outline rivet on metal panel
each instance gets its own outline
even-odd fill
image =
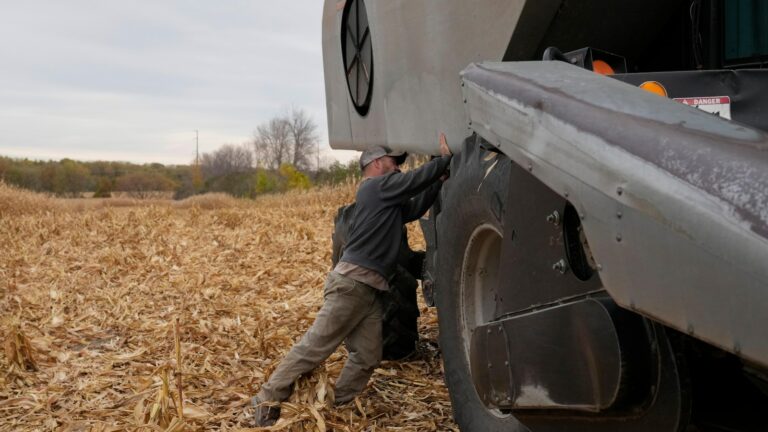
[[[492,366],[492,362],[491,364],[489,361],[488,366],[489,369],[492,368],[493,364]]]
[[[560,222],[560,217],[559,212],[556,210],[551,213],[551,214],[547,215],[546,220],[550,223],[556,226],[558,226]]]
[[[472,125],[472,121],[471,120],[468,122],[469,126],[471,126]]]
[[[617,187],[616,191],[618,195],[622,195],[623,193],[623,189],[620,185],[619,187]]]
[[[619,211],[616,213],[616,217],[619,219],[621,219],[623,215],[624,214],[620,211]]]
[[[693,324],[691,323],[689,323],[687,327],[687,333],[690,335],[694,335],[695,330]]]
[[[565,274],[568,269],[568,265],[564,259],[560,259],[560,260],[553,264],[552,267],[553,270],[557,271],[562,274]]]
[[[502,326],[499,326],[497,329],[498,333],[501,333],[503,329],[502,330]]]
[[[463,100],[463,103],[467,104],[465,103],[467,103],[467,99],[465,97]]]
[[[492,329],[488,328],[487,331],[488,334],[491,334],[492,333]]]
[[[529,172],[532,171],[532,164],[529,163],[527,166],[527,168]]]
[[[565,192],[564,195],[565,198],[568,198],[569,197],[569,193],[567,192]]]
[[[622,240],[622,236],[621,234],[617,234],[616,236],[616,240],[617,242],[621,242]]]
[[[597,264],[597,269],[598,271],[602,271],[603,269],[603,268],[602,264]]]
[[[509,366],[509,361],[505,361],[504,364],[505,366]]]
[[[581,220],[584,220],[586,216],[585,215],[584,213],[579,213],[579,216]]]

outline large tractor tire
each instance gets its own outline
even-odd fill
[[[414,353],[419,336],[417,319],[419,315],[416,292],[418,287],[418,281],[421,277],[424,256],[423,252],[414,251],[409,248],[405,232],[403,232],[403,241],[398,259],[398,264],[395,276],[390,282],[390,291],[381,293],[383,311],[382,326],[383,348],[383,360],[398,360],[403,359]],[[343,253],[344,248],[347,242],[350,224],[354,215],[355,203],[339,208],[335,220],[332,251],[332,261],[334,268]]]
[[[652,394],[640,408],[627,411],[614,410],[603,413],[589,413],[559,409],[550,410],[499,408],[481,397],[475,374],[484,375],[483,369],[498,368],[500,363],[490,363],[495,353],[508,350],[503,345],[488,347],[487,358],[474,358],[470,355],[474,329],[485,328],[503,318],[496,315],[497,298],[503,294],[495,291],[500,280],[508,278],[512,266],[526,265],[519,262],[502,262],[499,258],[507,246],[506,240],[517,239],[526,226],[508,226],[510,217],[505,217],[515,203],[509,202],[516,193],[532,193],[518,182],[520,168],[478,136],[472,136],[465,141],[460,152],[454,156],[451,167],[451,178],[444,186],[435,223],[435,260],[429,260],[427,272],[434,275],[434,295],[439,317],[440,345],[443,356],[446,383],[449,389],[455,419],[462,431],[502,432],[543,431],[654,431],[677,432],[685,430],[690,409],[686,394],[686,379],[664,328],[629,312],[618,312],[629,315],[638,334],[651,341],[640,348],[657,360],[650,362],[654,382],[645,384]],[[538,339],[539,328],[523,328],[527,338],[542,344],[560,344],[567,341]],[[625,365],[622,358],[620,368],[625,377],[632,366]],[[510,357],[507,364],[510,369],[517,358]],[[611,300],[605,295],[602,301],[611,304]],[[492,385],[506,385],[495,380]],[[633,347],[625,347],[631,355]],[[574,376],[575,381],[585,377]]]
[[[499,253],[502,239],[512,233],[503,226],[503,216],[508,178],[508,159],[500,155],[484,151],[477,146],[474,138],[469,138],[464,144],[460,153],[454,155],[451,166],[451,178],[444,184],[441,199],[441,211],[437,216],[437,253],[434,297],[438,312],[440,333],[439,340],[443,357],[446,383],[449,388],[455,420],[460,426],[462,431],[520,432],[529,430],[513,416],[499,411],[489,410],[481,400],[472,381],[468,356],[469,335],[466,320],[473,318],[461,311],[463,302],[459,290],[465,251],[472,240],[477,246],[477,251],[485,256]],[[498,165],[485,176],[486,172],[493,164]]]

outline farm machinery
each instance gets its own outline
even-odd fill
[[[427,243],[422,285],[426,298],[437,306],[446,379],[457,424],[470,431],[768,431],[768,234],[768,20],[768,3],[757,0],[649,0],[643,1],[573,0],[326,0],[323,15],[323,46],[330,145],[335,148],[361,150],[376,144],[420,154],[436,154],[438,133],[445,132],[455,155],[439,200],[421,223]]]

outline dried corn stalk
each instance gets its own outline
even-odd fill
[[[33,349],[29,340],[22,332],[18,324],[14,324],[6,336],[4,345],[6,358],[9,364],[11,370],[17,368],[22,371],[37,371],[38,367],[33,354]]]
[[[167,432],[184,430],[184,422],[182,417],[177,416],[178,410],[177,398],[172,394],[169,379],[170,365],[165,365],[158,369],[156,376],[160,378],[161,382],[160,386],[154,396],[154,402],[147,406],[144,400],[140,400],[134,410],[134,415],[137,422],[140,426],[149,426],[154,425],[158,426]]]
[[[324,281],[330,266],[330,238],[337,207],[354,200],[355,184],[242,200],[221,196],[200,196],[188,201],[61,200],[0,185],[0,312],[18,311],[25,338],[13,340],[13,354],[0,353],[2,363],[25,357],[24,345],[39,371],[0,375],[0,432],[50,430],[75,431],[155,431],[188,429],[233,431],[252,427],[249,401],[289,349],[311,324],[321,306]],[[377,431],[455,431],[436,344],[437,322],[435,311],[422,307],[420,354],[408,362],[384,362],[375,373],[369,386],[354,403],[331,407],[334,379],[339,375],[347,354],[342,347],[323,366],[298,382],[293,400],[285,404],[276,430]],[[409,237],[416,245],[423,244],[417,229]],[[171,333],[176,318],[180,316],[179,331]],[[182,387],[183,407],[177,395]]]
[[[183,421],[184,417],[183,406],[183,393],[182,370],[182,362],[180,338],[179,319],[176,318],[174,329],[174,343],[176,359],[176,366],[174,374],[176,379],[177,391],[177,408],[178,418]]]

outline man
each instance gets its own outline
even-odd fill
[[[346,247],[338,264],[328,275],[324,289],[324,303],[311,327],[286,356],[252,401],[255,410],[254,419],[257,426],[268,426],[274,424],[280,415],[279,403],[290,397],[294,381],[300,376],[312,370],[330,356],[342,342],[346,343],[349,355],[336,384],[335,404],[349,402],[364,388],[382,356],[382,308],[378,292],[388,290],[388,280],[394,275],[404,224],[417,219],[427,211],[437,197],[441,184],[446,178],[451,156],[444,134],[440,134],[440,151],[443,156],[434,159],[417,169],[402,174],[399,167],[408,155],[403,152],[394,152],[384,147],[374,147],[363,152],[360,159],[363,178],[356,195],[356,207]]]

